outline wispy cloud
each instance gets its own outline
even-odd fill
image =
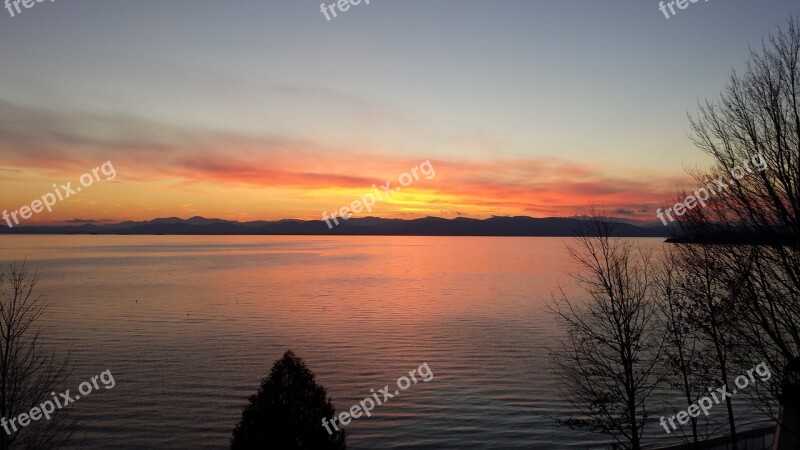
[[[71,177],[103,161],[112,160],[122,180],[133,183],[156,182],[166,183],[177,192],[189,188],[282,189],[302,201],[312,194],[317,203],[324,196],[344,191],[369,190],[372,184],[396,179],[402,173],[429,157],[423,149],[413,154],[387,153],[385,149],[373,150],[366,145],[339,146],[308,139],[238,134],[232,132],[170,126],[124,116],[77,113],[68,114],[31,108],[0,100],[0,148],[7,171],[24,170]],[[437,171],[435,180],[415,185],[413,190],[432,213],[444,210],[462,213],[524,213],[534,215],[571,215],[584,210],[589,203],[602,203],[617,209],[618,214],[631,216],[646,214],[644,205],[654,205],[670,195],[685,178],[652,173],[636,172],[628,168],[581,163],[550,157],[458,160],[451,158],[431,159]]]

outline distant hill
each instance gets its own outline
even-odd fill
[[[44,226],[0,227],[0,234],[105,234],[128,235],[341,235],[398,235],[421,236],[544,236],[567,237],[576,235],[580,224],[587,219],[581,218],[494,217],[487,219],[477,219],[463,218],[447,219],[431,217],[410,220],[369,217],[349,219],[330,229],[322,220],[292,220],[242,222],[196,217],[185,219],[171,217],[139,222],[129,221],[113,224],[96,225],[92,224],[61,226]],[[615,235],[627,237],[670,237],[675,230],[658,224],[639,224],[617,222]]]

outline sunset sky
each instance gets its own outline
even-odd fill
[[[41,2],[13,17],[0,11],[0,209],[14,211],[65,183],[110,160],[118,176],[97,183],[25,224],[52,224],[88,220],[103,222],[197,215],[235,220],[320,219],[322,211],[336,210],[381,184],[430,159],[436,177],[418,180],[371,213],[383,217],[489,217],[493,215],[568,216],[584,213],[588,204],[601,204],[620,217],[655,221],[655,211],[681,186],[690,186],[683,167],[705,166],[710,162],[689,140],[687,115],[700,99],[716,97],[733,68],[742,68],[751,48],[799,9],[796,0],[701,0],[667,20],[655,1],[521,0],[371,0],[326,22],[318,1],[292,0],[250,2],[79,0]]]

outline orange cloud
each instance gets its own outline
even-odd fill
[[[240,219],[318,218],[321,211],[334,210],[371,191],[371,185],[391,181],[396,187],[398,176],[429,158],[437,172],[433,180],[420,179],[385,203],[376,206],[375,214],[390,217],[435,215],[484,217],[491,215],[567,216],[583,213],[589,204],[601,204],[625,217],[653,220],[655,209],[689,178],[672,174],[646,173],[633,168],[584,164],[548,157],[489,160],[465,160],[452,156],[403,155],[323,144],[315,141],[272,136],[244,136],[226,132],[184,129],[125,118],[75,114],[70,117],[34,110],[0,101],[0,151],[4,156],[0,166],[0,185],[4,191],[16,193],[1,206],[12,210],[44,194],[38,186],[74,178],[107,160],[112,161],[119,177],[104,193],[99,187],[64,209],[63,218],[86,217],[105,220],[148,219],[155,215],[170,215],[189,210],[201,215]]]

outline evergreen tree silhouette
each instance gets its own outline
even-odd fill
[[[327,397],[326,390],[315,382],[315,376],[308,368],[303,360],[289,349],[273,366],[268,377],[263,380],[257,394],[251,397],[248,405],[243,408],[242,419],[233,432],[231,443],[231,450],[248,449],[312,450],[346,450],[344,430],[335,431],[332,427],[330,435],[322,424],[322,418],[330,419],[335,415],[335,409]]]

